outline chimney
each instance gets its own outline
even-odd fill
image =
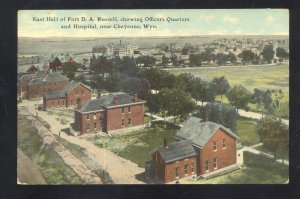
[[[165,139],[164,137],[164,148],[168,148],[167,141],[166,137]]]
[[[134,102],[137,102],[138,100],[138,94],[134,94],[133,97],[134,95]]]
[[[119,98],[118,96],[114,96],[114,105],[118,105],[120,103]]]

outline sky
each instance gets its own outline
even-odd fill
[[[289,35],[289,13],[288,9],[220,9],[214,10],[210,9],[172,10],[151,10],[146,10],[20,10],[18,13],[18,37],[94,37],[145,36],[181,36],[204,35]],[[81,26],[96,25],[98,29],[73,29],[74,24]],[[68,21],[69,17],[73,19],[85,17],[88,20],[91,16],[94,21]],[[120,19],[124,17],[129,18],[143,19],[143,21],[125,22]],[[98,17],[105,19],[114,17],[119,21],[97,21]],[[132,24],[141,28],[126,28],[114,27],[119,25],[132,26]],[[149,24],[158,27],[152,29],[144,28],[144,24]],[[163,19],[163,21],[145,21],[151,17],[157,19]],[[47,21],[47,17],[52,17],[59,21]],[[185,19],[189,21],[173,21],[178,18]],[[62,28],[62,26],[68,26],[69,24],[71,28]]]

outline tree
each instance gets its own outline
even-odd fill
[[[203,106],[203,102],[212,102],[214,101],[217,94],[216,91],[214,83],[210,83],[202,81],[200,79],[196,79],[198,80],[195,80],[193,85],[192,92],[192,97],[196,99],[196,100],[200,100],[202,103]]]
[[[212,82],[213,82],[215,86],[216,84],[216,93],[219,95],[221,95],[221,99],[222,101],[222,96],[227,93],[230,88],[230,86],[228,80],[223,76],[221,77],[217,77],[213,78]]]
[[[251,98],[251,103],[255,104],[257,108],[261,110],[262,112],[262,117],[264,113],[272,113],[274,110],[274,106],[272,104],[273,101],[271,95],[271,91],[269,90],[264,91],[256,88],[255,87],[254,92]]]
[[[284,48],[278,47],[276,50],[276,56],[280,58],[279,61],[280,62],[282,62],[283,59],[289,58],[289,54]]]
[[[136,72],[137,74],[138,68],[136,65],[135,61],[133,57],[126,56],[122,58],[121,65],[119,70],[120,72],[128,74],[130,76],[135,76]]]
[[[237,59],[236,55],[231,52],[229,52],[229,54],[227,56],[226,60],[231,62],[232,63],[236,63]]]
[[[151,69],[146,69],[142,71],[138,74],[139,76],[144,78],[148,81],[150,85],[150,89],[159,90],[161,89],[162,85],[162,75],[163,77],[161,70],[160,70],[153,68],[149,68]]]
[[[218,53],[216,57],[217,63],[219,65],[225,65],[225,64],[227,60],[227,55],[226,55],[223,53]]]
[[[236,128],[238,115],[237,114],[235,110],[235,108],[230,105],[222,103],[216,102],[212,102],[214,103],[207,103],[205,107],[201,108],[199,112],[202,119],[205,120],[211,121],[216,123],[221,124],[227,128],[231,129],[234,132],[236,132]]]
[[[189,57],[190,65],[193,66],[201,66],[202,64],[203,59],[201,54],[191,54]]]
[[[255,54],[250,50],[243,50],[239,55],[238,53],[238,57],[242,59],[243,63],[247,62],[251,62],[255,57]]]
[[[132,94],[138,94],[139,98],[145,99],[149,93],[150,86],[148,81],[145,79],[141,79],[137,77],[124,77],[120,82],[120,90],[127,93]]]
[[[276,160],[276,156],[279,152],[282,156],[283,161],[286,155],[288,150],[289,140],[288,126],[283,123],[282,121],[277,119],[273,117],[265,117],[258,121],[257,126],[257,132],[260,137],[260,139],[263,143],[265,147],[273,153],[274,157],[274,161]]]
[[[166,88],[177,88],[178,86],[178,82],[177,78],[178,80],[177,76],[174,75],[170,73],[164,71],[162,72],[161,81],[161,87]]]
[[[266,46],[265,46],[263,50],[262,54],[265,60],[269,63],[271,63],[274,57],[275,52],[273,50],[273,46],[274,45],[270,44]]]
[[[251,94],[246,88],[241,85],[236,85],[226,93],[226,97],[227,97],[231,105],[236,107],[237,112],[238,114],[238,109],[242,108],[248,110],[248,106],[247,106],[251,99]]]
[[[78,65],[75,63],[66,63],[63,68],[63,72],[65,76],[69,78],[71,80],[73,80],[75,76],[75,73],[77,70]]]
[[[270,91],[272,100],[272,104],[277,110],[278,112],[280,109],[281,100],[284,98],[284,94],[281,89],[276,89],[278,90],[272,90]]]
[[[193,87],[196,81],[197,82],[201,82],[201,79],[199,77],[195,77],[189,73],[181,73],[178,77],[179,84],[179,88],[184,91],[191,94],[192,92]]]
[[[181,90],[177,89],[163,89],[159,92],[158,96],[161,97],[162,101],[161,107],[164,112],[170,114],[168,115],[173,115],[174,119],[174,123],[175,125],[176,117],[178,116],[182,119],[186,119],[189,114],[190,113],[194,110],[196,109],[196,105],[192,99],[188,94]],[[165,115],[164,113],[164,117],[165,119]]]

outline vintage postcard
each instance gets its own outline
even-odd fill
[[[51,184],[56,185],[71,184],[289,184],[289,11],[285,9],[229,9],[209,10],[205,9],[149,10],[19,10],[18,17],[17,94],[18,98],[17,139],[17,184]]]

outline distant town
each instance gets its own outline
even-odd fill
[[[221,36],[208,39],[195,36],[189,42],[189,37],[168,39],[160,38],[114,38],[110,40],[103,39],[96,42],[90,39],[80,41],[63,39],[55,41],[44,39],[24,38],[24,44],[20,42],[17,71],[18,87],[18,184],[33,184],[249,184],[279,184],[288,183],[289,146],[289,37],[273,37]],[[67,45],[74,46],[75,50],[65,51]],[[41,52],[34,51],[42,45]]]

